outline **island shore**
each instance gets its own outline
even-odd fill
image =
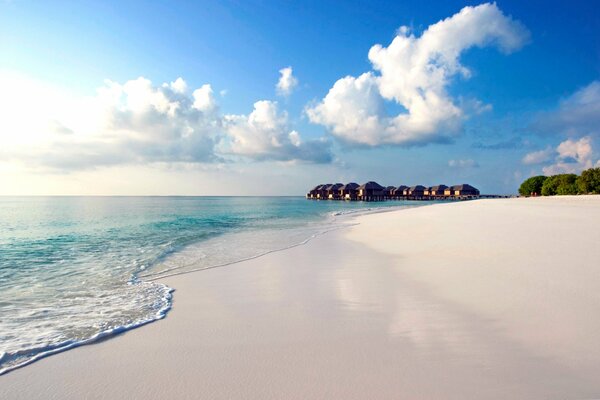
[[[599,399],[600,393],[600,196],[570,197],[485,200],[436,205],[355,217],[354,225],[320,236],[307,244],[224,267],[166,278],[164,282],[175,289],[173,307],[165,319],[113,338],[51,356],[0,377],[0,398],[5,399],[322,399]]]

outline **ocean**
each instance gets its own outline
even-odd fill
[[[312,238],[348,223],[347,214],[375,211],[390,207],[414,207],[425,203],[393,201],[379,203],[312,201],[299,197],[0,197],[0,375],[48,355],[137,327],[164,317],[171,307],[172,289],[159,282],[161,277],[222,266],[305,243]]]

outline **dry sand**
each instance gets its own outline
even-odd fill
[[[600,196],[554,198],[487,200],[438,205],[357,217],[358,225],[317,238],[306,245],[225,267],[168,278],[165,283],[176,288],[174,306],[166,319],[94,345],[85,346],[50,357],[0,377],[0,399],[291,399],[600,399]]]

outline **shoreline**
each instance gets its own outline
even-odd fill
[[[167,273],[171,270],[165,270],[166,274],[158,272],[140,276],[143,280],[152,282],[157,281],[171,277],[194,273],[212,269],[227,267],[239,263],[257,259],[270,254],[285,251],[300,246],[306,245],[311,241],[325,235],[355,224],[352,220],[364,215],[370,215],[389,212],[394,212],[401,211],[418,207],[424,207],[430,205],[435,205],[436,203],[430,204],[423,204],[407,206],[397,205],[399,206],[378,207],[359,209],[353,209],[346,211],[338,211],[331,214],[330,217],[334,217],[349,218],[344,222],[340,222],[340,225],[331,228],[326,230],[314,233],[307,238],[297,243],[292,244],[282,248],[276,248],[256,255],[229,262],[193,269],[180,271],[172,273]],[[202,243],[202,242],[192,243],[192,245]]]
[[[358,225],[347,226],[297,246],[219,268],[159,279],[177,291],[167,318],[114,337],[48,357],[0,377],[0,398],[157,398],[164,396],[183,398],[333,398],[507,398],[588,398],[600,395],[600,385],[592,378],[599,373],[600,347],[593,334],[600,326],[600,297],[589,289],[600,283],[600,270],[590,263],[600,255],[599,249],[588,246],[600,239],[592,221],[600,220],[600,196],[581,197],[487,200],[441,204],[351,217]]]
[[[168,300],[166,306],[158,310],[152,318],[134,322],[121,326],[117,326],[108,330],[101,331],[90,337],[77,341],[70,341],[48,347],[31,358],[20,363],[0,370],[0,377],[18,369],[23,368],[42,359],[82,346],[109,339],[127,332],[164,319],[172,307],[172,295],[175,289],[160,281],[167,278],[216,268],[220,268],[262,257],[268,254],[287,250],[295,247],[304,245],[314,239],[333,231],[352,225],[351,219],[360,216],[395,211],[434,204],[436,203],[412,205],[403,204],[390,206],[375,206],[371,207],[336,211],[325,215],[333,220],[334,225],[326,230],[316,232],[299,242],[283,247],[270,250],[251,256],[220,264],[190,269],[168,269],[157,272],[139,275],[135,278],[145,282],[156,282],[163,286],[167,291],[164,298]],[[197,245],[204,242],[197,242],[189,245]],[[184,251],[185,247],[178,250]],[[339,217],[340,221],[335,222]]]
[[[172,296],[175,289],[160,281],[173,276],[178,276],[201,271],[224,267],[259,258],[272,253],[283,251],[305,244],[318,237],[353,224],[352,219],[360,216],[395,211],[436,204],[430,202],[423,204],[413,205],[403,204],[388,206],[375,206],[363,208],[349,209],[332,212],[325,215],[333,220],[333,226],[323,231],[317,231],[301,241],[284,247],[272,249],[262,253],[220,264],[190,269],[169,269],[151,273],[143,273],[135,278],[145,282],[156,282],[163,286],[167,291],[164,298],[168,300],[166,306],[158,310],[152,318],[133,322],[122,326],[117,326],[105,331],[101,331],[90,337],[76,341],[68,340],[63,343],[50,346],[23,362],[0,370],[0,377],[18,369],[23,368],[42,359],[82,346],[93,344],[99,341],[103,341],[141,327],[157,322],[166,317],[172,306]],[[189,245],[197,245],[204,242],[197,242]],[[295,197],[293,196],[278,196],[282,197]],[[178,250],[184,251],[185,247]],[[339,217],[340,221],[335,222]]]

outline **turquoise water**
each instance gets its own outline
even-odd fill
[[[220,266],[303,243],[315,236],[344,224],[346,214],[378,208],[418,205],[398,201],[379,203],[309,201],[299,197],[0,197],[0,374],[29,363],[41,357],[162,318],[171,307],[171,289],[156,280],[161,277]]]

